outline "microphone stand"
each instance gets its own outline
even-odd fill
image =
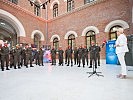
[[[96,51],[94,55],[95,55],[95,60],[93,57],[92,64],[93,71],[91,72],[85,72],[90,74],[88,77],[88,78],[94,75],[95,73],[95,75],[105,77],[103,75],[97,74],[99,73],[103,73],[101,72],[97,72],[96,69],[97,66],[94,65],[96,57]]]

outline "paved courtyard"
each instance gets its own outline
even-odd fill
[[[119,73],[120,67],[119,65],[109,65],[105,64],[105,61],[101,61],[101,66],[96,70],[102,72],[101,74],[105,76],[103,77],[94,75],[89,78],[88,79],[89,74],[85,73],[93,70],[91,69],[86,66],[85,67],[85,68],[81,67],[77,67],[75,64],[73,67],[64,65],[65,66],[53,66],[52,67],[50,63],[45,63],[44,66],[38,66],[34,65],[34,67],[29,68],[25,68],[25,66],[24,66],[20,69],[12,69],[4,72],[0,71],[0,100],[133,100],[133,71],[128,71],[128,75],[127,79],[120,79],[115,76]],[[133,70],[133,66],[128,66],[127,69],[129,70]]]

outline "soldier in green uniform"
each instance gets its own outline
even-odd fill
[[[6,61],[6,70],[11,70],[8,68],[9,62],[9,49],[7,45],[9,44],[5,43],[4,44],[4,45],[1,49],[1,68],[3,72],[4,70],[4,64]]]
[[[63,67],[63,56],[64,50],[63,52],[61,45],[59,48],[58,54],[59,62],[59,66],[62,65]]]
[[[39,65],[42,64],[40,65],[44,66],[43,63],[43,58],[44,52],[42,48],[42,46],[39,51]]]
[[[51,53],[52,65],[56,65],[56,51],[54,47],[51,49]]]
[[[30,67],[35,67],[33,66],[32,65],[32,48],[27,44],[25,47],[25,57],[26,55],[25,60],[25,65],[27,69],[28,67],[28,63],[30,60]]]
[[[82,44],[78,49],[78,64],[79,64],[78,66],[79,68],[81,63],[83,52]]]

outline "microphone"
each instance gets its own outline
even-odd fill
[[[104,40],[102,44],[102,48],[103,48],[106,42],[106,40]]]

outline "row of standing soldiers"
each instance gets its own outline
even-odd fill
[[[65,65],[66,63],[68,67],[69,66],[71,61],[71,66],[73,66],[73,59],[72,54],[74,57],[74,64],[79,66],[78,67],[82,66],[81,65],[81,60],[84,68],[85,66],[85,60],[87,64],[88,67],[88,54],[90,51],[90,64],[89,68],[92,68],[93,64],[94,65],[96,69],[97,67],[97,62],[99,67],[100,65],[100,53],[101,49],[100,46],[94,44],[96,43],[92,42],[90,47],[89,48],[88,50],[86,46],[82,47],[81,45],[77,50],[77,47],[73,48],[75,49],[73,51],[72,49],[69,45],[68,47],[65,51]],[[60,46],[58,51],[53,48],[52,47],[51,51],[52,65],[56,65],[56,52],[58,52],[59,64],[60,65],[64,66],[63,65],[63,55],[64,51],[62,50],[62,46],[61,48]]]
[[[43,54],[44,52],[41,47],[40,50],[37,50],[35,47],[34,49],[30,46],[28,44],[23,47],[22,44],[16,45],[15,47],[13,46],[10,50],[9,47],[7,45],[9,44],[5,43],[4,42],[4,46],[0,45],[0,59],[1,67],[2,71],[4,71],[4,67],[6,67],[6,70],[10,70],[9,67],[10,64],[10,68],[14,67],[14,69],[20,68],[19,69],[23,66],[23,65],[27,67],[25,68],[28,68],[29,61],[30,63],[30,67],[35,67],[32,64],[33,61],[35,60],[36,65],[42,65],[43,67]],[[4,65],[5,63],[6,65],[6,66]]]

